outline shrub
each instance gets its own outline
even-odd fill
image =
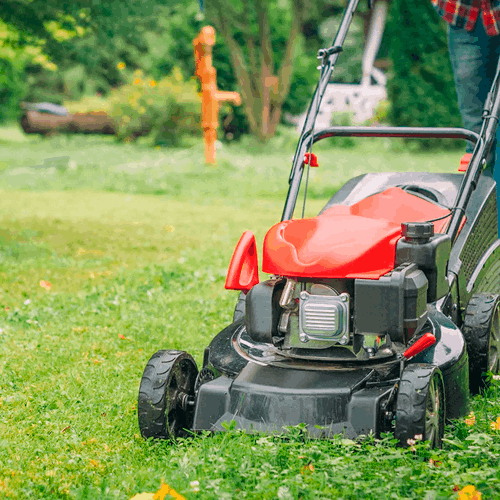
[[[8,121],[17,118],[19,111],[19,101],[23,98],[24,90],[23,68],[19,68],[11,61],[0,58],[0,122]]]
[[[130,75],[128,83],[121,87],[112,91],[110,98],[110,112],[117,124],[117,139],[123,141],[128,141],[142,135],[151,134],[155,145],[179,146],[182,142],[182,138],[187,135],[201,135],[201,100],[197,91],[197,85],[194,80],[184,81],[181,71],[175,67],[171,75],[164,78],[159,81],[147,77],[139,70]],[[125,66],[120,62],[119,67],[124,72]]]
[[[405,0],[393,0],[386,32],[390,41],[390,53],[394,64],[393,69],[394,75],[388,84],[389,98],[391,102],[390,117],[393,124],[400,126],[443,126],[460,127],[462,123],[458,108],[454,81],[447,47],[446,26],[434,10],[430,2],[409,2]]]

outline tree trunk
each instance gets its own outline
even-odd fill
[[[248,2],[244,2],[244,11],[239,21],[235,17],[235,12],[231,12],[225,0],[210,0],[210,6],[213,23],[227,43],[230,50],[232,66],[235,72],[242,97],[244,111],[249,123],[251,133],[261,141],[266,142],[275,135],[277,126],[280,121],[283,104],[289,92],[293,71],[293,61],[294,51],[299,33],[304,9],[300,2],[292,1],[292,20],[283,58],[278,68],[275,63],[272,48],[271,30],[268,12],[270,2],[266,0],[254,0],[253,4],[257,14],[259,31],[257,40],[249,28],[245,30],[244,23],[251,22]],[[245,34],[246,58],[244,52],[233,35],[234,26],[239,24]]]

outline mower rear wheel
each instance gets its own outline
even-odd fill
[[[141,380],[138,399],[138,421],[141,434],[144,438],[153,438],[164,439],[184,436],[192,426],[194,413],[195,391],[195,383],[198,371],[195,361],[189,354],[183,351],[171,350],[160,350],[152,356],[146,366]]]
[[[444,392],[444,386],[442,374],[438,367],[425,364],[409,364],[404,371],[400,383],[397,399],[395,434],[401,445],[406,447],[411,444],[411,440],[420,439],[424,441],[429,441],[432,448],[441,448],[444,433],[445,417]]]
[[[467,306],[462,332],[466,341],[469,359],[469,381],[470,391],[476,395],[487,383],[486,372],[498,374],[500,370],[500,298],[498,294],[479,293],[472,296]]]

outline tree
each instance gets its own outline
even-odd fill
[[[65,0],[1,0],[0,5],[0,19],[6,24],[14,27],[22,36],[20,43],[38,40],[44,44],[47,53],[56,54],[61,48],[61,41],[58,31],[63,30],[67,33],[80,33],[86,30],[91,31],[99,36],[99,42],[108,45],[112,44],[114,37],[125,37],[130,40],[137,38],[139,34],[136,29],[137,22],[144,18],[154,22],[155,9],[164,5],[176,4],[176,0],[129,0],[125,2],[121,0],[73,0],[69,2]]]
[[[461,126],[461,118],[459,113],[453,76],[448,53],[445,23],[441,21],[429,2],[409,2],[405,0],[393,0],[386,32],[387,36],[390,41],[390,56],[394,63],[393,68],[394,76],[389,82],[388,88],[392,109],[392,122],[400,126]]]
[[[226,42],[230,53],[231,61],[241,94],[245,113],[252,133],[262,141],[266,141],[274,135],[281,116],[283,105],[289,93],[292,80],[294,55],[303,23],[317,12],[318,3],[311,0],[206,0],[205,5],[208,18]]]

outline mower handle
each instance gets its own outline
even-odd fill
[[[343,126],[338,126],[316,131],[312,137],[312,144],[325,138],[338,136],[347,137],[393,137],[416,138],[438,138],[461,139],[467,140],[476,145],[481,142],[480,137],[477,133],[463,128],[429,127],[365,127]],[[300,187],[303,172],[303,168],[299,167],[300,168],[292,169],[289,188],[282,217],[282,221],[292,219]],[[307,133],[302,136],[304,149],[307,149],[311,143],[311,133]]]
[[[414,138],[438,138],[461,139],[467,140],[475,144],[479,141],[479,135],[472,131],[462,128],[430,127],[365,127],[343,126],[337,126],[321,130],[315,133],[312,142],[315,143],[325,138],[338,136],[345,137],[391,137]]]

